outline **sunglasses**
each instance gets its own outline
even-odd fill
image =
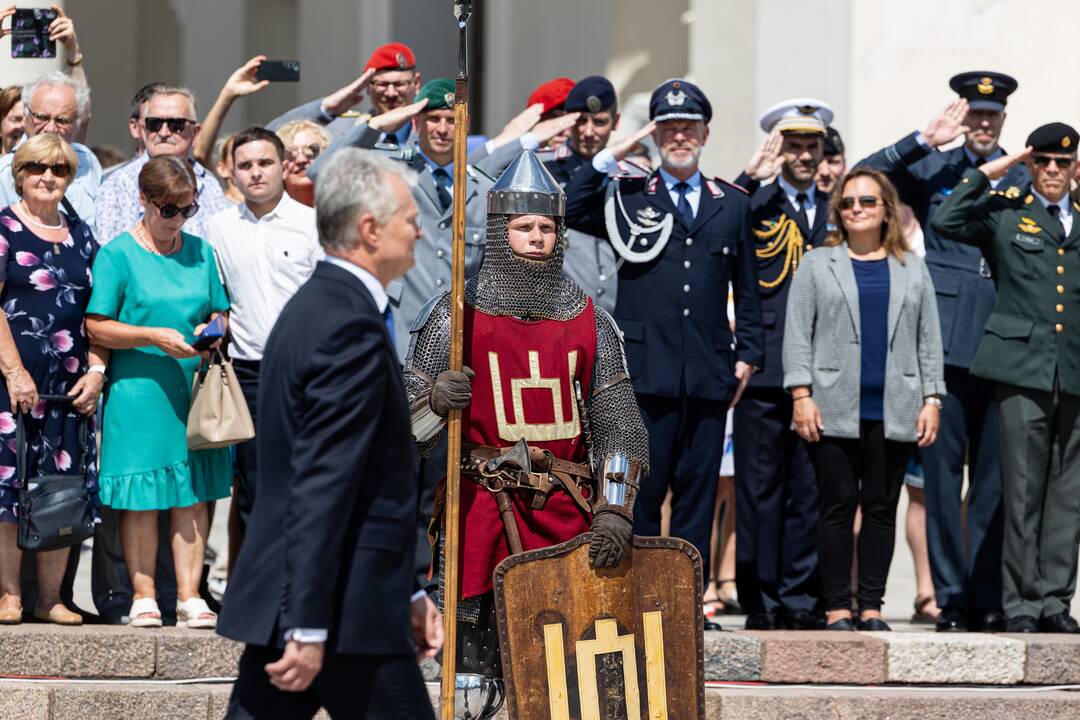
[[[1032,155],[1032,160],[1034,164],[1040,167],[1048,167],[1052,161],[1060,168],[1070,167],[1076,160],[1076,158],[1065,156],[1044,155],[1040,154],[1038,155]]]
[[[195,121],[182,118],[170,118],[146,117],[143,122],[146,129],[152,133],[156,133],[160,131],[163,125],[167,125],[171,133],[178,134],[183,133],[189,124],[195,124]]]
[[[317,158],[320,154],[322,150],[322,146],[317,143],[313,143],[288,152],[288,157],[294,161],[305,159],[311,161]]]
[[[854,208],[856,204],[860,205],[863,209],[871,209],[877,207],[881,201],[880,197],[867,195],[868,196],[850,197],[843,197],[840,201],[840,208],[844,210],[850,210]]]
[[[158,209],[163,219],[171,219],[180,213],[186,220],[192,217],[199,211],[199,206],[197,202],[192,202],[189,206],[181,207],[174,204],[166,204],[162,205],[154,204]]]
[[[49,169],[55,177],[61,178],[65,178],[69,176],[71,171],[70,166],[66,163],[55,163],[49,164],[36,161],[26,162],[22,167],[23,170],[32,175],[42,175]]]

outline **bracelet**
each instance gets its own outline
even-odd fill
[[[103,380],[107,380],[106,370],[106,366],[101,364],[97,364],[93,365],[90,365],[87,370],[87,374],[92,373],[101,373]]]
[[[943,408],[943,402],[940,397],[934,396],[929,396],[925,398],[925,404],[933,406],[939,409],[939,410]]]
[[[792,398],[793,402],[805,399],[811,399],[812,395],[808,394],[807,395],[803,395],[798,397]]]
[[[66,63],[69,67],[74,67],[80,65],[83,61],[84,55],[81,51],[77,51],[76,55],[74,60],[67,60]]]

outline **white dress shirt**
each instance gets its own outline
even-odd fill
[[[816,216],[816,184],[812,181],[808,190],[799,190],[789,183],[782,174],[777,176],[777,180],[788,201],[797,213],[799,206],[797,199],[798,194],[803,193],[806,197],[806,202],[804,206],[809,228],[813,228]]]
[[[1047,208],[1052,205],[1056,205],[1060,208],[1058,216],[1063,226],[1066,238],[1071,233],[1073,222],[1073,217],[1070,206],[1070,199],[1068,194],[1064,195],[1060,200],[1055,203],[1049,200],[1033,189],[1032,194]]]
[[[219,273],[231,299],[230,326],[233,337],[232,356],[249,362],[261,360],[268,337],[281,311],[297,290],[310,276],[323,253],[318,241],[314,209],[294,200],[284,193],[277,207],[257,219],[245,203],[225,209],[210,219],[207,238],[214,250]]]

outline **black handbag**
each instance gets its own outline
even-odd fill
[[[94,534],[94,518],[91,499],[86,489],[89,433],[87,416],[81,417],[79,426],[80,464],[79,474],[49,475],[27,479],[26,457],[27,449],[24,414],[19,411],[16,415],[16,438],[17,470],[20,487],[18,495],[18,529],[17,542],[20,549],[30,551],[47,551],[79,545]],[[39,395],[40,399],[49,402],[71,402],[72,398],[65,395]]]

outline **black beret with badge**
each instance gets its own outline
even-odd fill
[[[695,85],[683,79],[670,79],[660,84],[651,95],[649,106],[649,116],[651,121],[662,122],[668,120],[698,120],[708,124],[712,116],[711,105],[703,92]]]
[[[824,144],[824,156],[844,155],[845,151],[843,142],[840,134],[835,128],[830,125],[826,129]]]
[[[949,82],[950,86],[959,96],[968,100],[969,107],[974,110],[990,110],[998,112],[1003,111],[1007,103],[1007,99],[1018,87],[1017,81],[1010,76],[1001,73],[986,71],[973,71],[958,74],[952,77]]]
[[[1059,122],[1054,122],[1037,127],[1027,138],[1026,145],[1033,148],[1033,152],[1052,153],[1062,153],[1075,154],[1077,150],[1077,143],[1080,138],[1080,134],[1070,125]]]
[[[599,112],[611,110],[616,106],[617,98],[615,88],[607,78],[600,76],[589,76],[577,82],[566,98],[564,108],[567,113],[574,112]]]

